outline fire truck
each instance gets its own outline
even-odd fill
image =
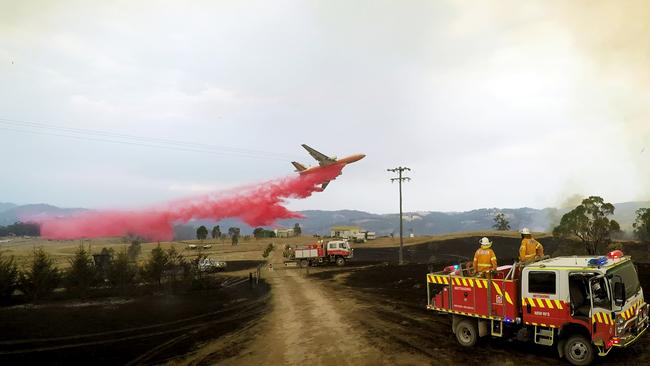
[[[597,355],[606,356],[614,347],[624,348],[636,341],[648,328],[648,306],[645,302],[635,267],[629,256],[624,256],[621,250],[615,250],[604,256],[572,256],[551,258],[547,257],[528,263],[516,262],[512,265],[501,266],[481,277],[474,276],[471,262],[461,263],[447,267],[442,271],[427,274],[427,309],[452,315],[452,330],[461,346],[474,346],[480,336],[506,337],[523,341],[531,341],[542,346],[555,346],[560,357],[565,357],[572,365],[589,365]]]
[[[345,265],[346,261],[353,257],[353,249],[351,249],[347,241],[341,240],[334,240],[326,243],[320,242],[294,248],[288,248],[285,252],[285,257],[288,257],[284,264],[296,263],[301,267],[313,266],[321,264],[334,263],[339,266]]]

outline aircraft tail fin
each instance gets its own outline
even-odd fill
[[[293,166],[295,167],[297,172],[300,172],[306,170],[306,167],[303,165],[299,163],[294,161],[293,163],[292,161]]]

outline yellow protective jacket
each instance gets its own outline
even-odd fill
[[[543,248],[542,244],[537,241],[531,237],[532,238],[526,238],[522,239],[521,244],[519,251],[519,260],[523,262],[532,260],[536,257],[541,257],[544,255]]]
[[[497,260],[494,251],[490,248],[487,249],[479,248],[475,253],[473,261],[475,271],[478,273],[484,272],[492,270],[496,270],[497,266]]]

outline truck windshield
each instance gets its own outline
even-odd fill
[[[640,289],[640,285],[637,273],[635,268],[632,262],[628,261],[627,263],[623,264],[612,269],[607,272],[607,277],[609,278],[612,285],[611,288],[614,288],[613,283],[619,280],[618,277],[619,277],[625,285],[626,293],[626,299],[628,299],[637,293]]]

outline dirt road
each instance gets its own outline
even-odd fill
[[[304,270],[295,268],[284,268],[281,263],[275,263],[273,271],[266,269],[263,276],[271,285],[272,290],[271,311],[259,323],[224,337],[204,346],[197,352],[184,360],[184,364],[201,365],[218,363],[222,365],[361,365],[369,364],[380,365],[416,365],[431,364],[430,358],[410,352],[397,345],[378,343],[370,337],[364,324],[368,320],[360,316],[369,305],[358,302],[354,297],[338,294],[320,280],[307,277]]]

